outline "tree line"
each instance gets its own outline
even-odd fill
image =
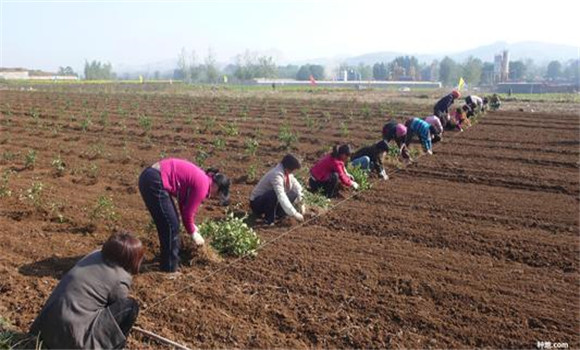
[[[415,56],[400,56],[389,62],[378,62],[371,65],[361,63],[357,65],[341,64],[332,68],[314,64],[278,66],[273,57],[252,52],[248,50],[236,56],[234,62],[224,67],[218,65],[214,52],[210,49],[204,59],[199,59],[194,51],[188,52],[184,47],[178,55],[177,66],[171,74],[155,72],[153,79],[168,79],[181,80],[187,83],[204,83],[239,82],[259,78],[308,80],[312,77],[317,80],[331,79],[342,80],[406,81],[440,81],[446,86],[454,86],[461,76],[471,86],[490,85],[497,82],[493,62],[485,62],[478,58],[470,57],[462,62],[458,62],[449,57],[427,63],[420,63]],[[532,59],[513,61],[509,63],[509,81],[537,81],[546,80],[560,82],[572,82],[578,84],[580,80],[580,59],[563,62],[555,60],[545,65],[536,64]],[[117,78],[111,64],[93,60],[85,62],[84,75],[85,80],[108,80]],[[75,74],[70,67],[60,67],[59,74],[69,75]]]
[[[345,63],[333,68],[312,64],[277,66],[272,57],[258,55],[249,51],[236,56],[236,63],[227,65],[221,72],[215,64],[215,60],[210,52],[204,62],[197,64],[194,51],[188,56],[184,48],[178,58],[178,68],[174,71],[173,78],[182,79],[188,82],[217,82],[222,75],[226,75],[240,81],[263,78],[293,79],[307,81],[312,76],[315,80],[333,79],[389,81],[440,81],[447,86],[454,86],[461,77],[472,86],[483,85],[490,85],[497,81],[494,75],[494,64],[490,62],[485,62],[478,58],[470,57],[462,62],[458,62],[449,57],[444,57],[441,61],[435,60],[430,63],[420,63],[415,56],[400,56],[389,62],[379,62],[372,65],[363,64],[351,65]],[[513,61],[509,63],[509,81],[537,81],[542,80],[580,82],[580,60],[570,60],[566,62],[552,61],[547,65],[539,65],[530,59]]]

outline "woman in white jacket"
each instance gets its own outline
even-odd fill
[[[295,218],[299,221],[304,221],[303,212],[304,210],[302,206],[297,210],[293,204],[300,202],[302,195],[302,187],[293,175],[293,172],[301,168],[300,160],[289,154],[283,157],[281,162],[267,172],[260,180],[250,195],[250,206],[254,214],[259,217],[264,215],[266,224],[272,225],[277,217],[280,218],[287,215]]]

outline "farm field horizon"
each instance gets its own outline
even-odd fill
[[[136,325],[192,348],[536,348],[537,342],[568,343],[570,348],[580,348],[580,226],[580,119],[577,95],[570,100],[507,100],[499,111],[489,111],[464,132],[446,132],[431,156],[422,156],[409,166],[388,162],[389,181],[373,181],[373,187],[350,198],[351,191],[343,190],[345,200],[333,199],[334,208],[302,225],[287,221],[272,227],[256,224],[254,228],[264,243],[274,239],[252,258],[207,261],[194,254],[175,279],[155,269],[159,246],[156,232],[137,188],[140,171],[164,157],[187,158],[203,167],[216,166],[232,179],[232,200],[228,209],[209,199],[202,207],[197,220],[221,219],[229,212],[250,213],[248,197],[257,180],[288,152],[298,155],[305,164],[297,176],[306,181],[309,167],[336,143],[349,142],[356,148],[379,141],[383,124],[392,119],[428,116],[441,91],[410,93],[369,91],[188,91],[183,93],[126,91],[48,87],[30,91],[14,88],[0,91],[0,313],[18,332],[26,332],[60,278],[83,256],[98,248],[114,229],[126,229],[140,238],[146,247],[144,271],[134,277],[131,295],[142,305]],[[161,348],[165,346],[133,330],[126,348]]]

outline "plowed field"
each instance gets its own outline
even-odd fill
[[[171,279],[154,269],[158,243],[136,185],[141,170],[164,156],[177,156],[219,167],[234,179],[232,205],[235,211],[249,211],[248,198],[254,182],[286,152],[278,135],[283,129],[298,136],[289,148],[304,159],[307,168],[334,143],[344,140],[359,146],[377,141],[387,116],[428,115],[430,104],[346,99],[260,97],[224,95],[193,96],[56,92],[0,91],[0,193],[0,314],[25,332],[61,276],[81,257],[100,246],[115,226],[137,233],[147,247],[145,270],[134,279],[133,294],[142,303],[138,326],[193,348],[463,348],[467,347],[536,348],[536,341],[565,342],[572,348],[580,348],[580,249],[579,220],[580,117],[576,114],[509,111],[489,112],[464,133],[449,132],[435,147],[433,157],[421,156],[416,163],[400,170],[389,168],[391,180],[375,182],[372,188],[352,198],[347,191],[329,212],[302,225],[284,223],[274,227],[255,227],[264,242],[272,241],[260,250],[257,258],[209,262],[195,258],[179,278]],[[209,200],[199,213],[199,219],[224,216],[224,208]],[[129,344],[132,349],[163,346],[133,331]],[[99,198],[110,198],[115,215],[98,208]],[[259,145],[253,156],[246,142],[256,139]],[[65,169],[58,173],[55,159],[62,160]]]

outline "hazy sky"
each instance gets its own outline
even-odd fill
[[[283,1],[249,0],[231,1],[65,1],[32,1],[0,0],[1,49],[0,66],[55,70],[60,66],[70,65],[77,69],[83,66],[84,59],[110,61],[114,66],[119,64],[136,65],[176,58],[182,47],[196,51],[200,61],[205,57],[210,46],[219,61],[226,61],[247,49],[275,53],[278,62],[339,55],[355,55],[380,51],[393,51],[411,53],[433,53],[464,50],[498,41],[540,41],[580,46],[579,22],[580,3],[576,0],[524,1],[495,0],[475,1],[426,1],[413,0],[385,1],[351,0],[321,1],[309,0]]]

